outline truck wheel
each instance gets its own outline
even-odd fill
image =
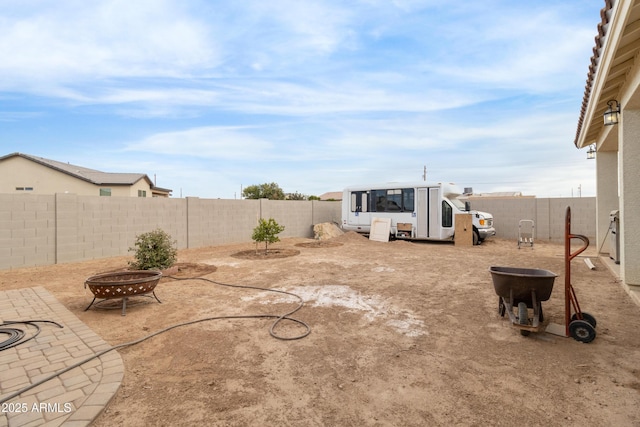
[[[473,232],[473,245],[479,245],[480,243],[480,239],[479,234],[475,229]]]

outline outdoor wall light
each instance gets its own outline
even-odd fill
[[[592,160],[590,159],[595,159],[596,150],[594,144],[592,144],[589,146],[589,150],[587,152],[587,159]]]
[[[604,114],[604,126],[618,124],[620,115],[620,107],[619,103],[615,100],[611,100],[606,103],[609,107]],[[615,110],[614,108],[615,105]]]

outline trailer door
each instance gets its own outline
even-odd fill
[[[429,238],[441,238],[440,233],[441,229],[440,224],[440,216],[439,212],[440,206],[440,190],[438,186],[434,188],[429,188],[428,218],[429,230]]]
[[[428,188],[418,188],[417,201],[415,208],[417,212],[417,234],[416,238],[428,238],[428,217],[429,207],[427,194]]]
[[[368,193],[365,191],[354,191],[349,193],[350,201],[350,206],[348,214],[348,224],[354,226],[370,226],[370,217],[369,208]]]

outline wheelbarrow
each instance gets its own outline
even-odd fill
[[[492,266],[489,270],[491,274],[495,291],[499,298],[498,311],[502,317],[507,313],[513,326],[518,329],[523,336],[527,336],[532,332],[540,332],[543,319],[542,303],[550,298],[557,274],[547,270],[526,268]],[[533,315],[529,317],[530,308]]]

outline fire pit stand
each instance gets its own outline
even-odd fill
[[[86,279],[84,284],[85,288],[88,286],[94,296],[92,302],[86,307],[84,311],[88,310],[98,298],[105,300],[122,298],[122,316],[126,316],[126,305],[128,297],[137,296],[149,296],[150,293],[160,304],[161,302],[156,295],[154,290],[162,275],[160,271],[140,270],[125,271],[106,273],[93,276]]]

